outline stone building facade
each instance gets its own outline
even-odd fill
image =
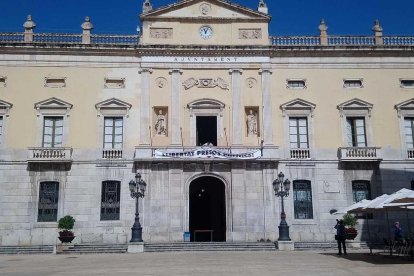
[[[0,245],[56,244],[57,220],[65,214],[75,216],[76,243],[126,243],[130,240],[136,202],[131,198],[128,183],[138,171],[148,185],[145,196],[139,203],[144,242],[182,241],[184,232],[190,232],[192,240],[207,240],[211,230],[215,241],[242,241],[277,240],[281,209],[280,198],[275,197],[272,183],[281,171],[291,182],[290,195],[284,200],[292,241],[331,241],[333,233],[332,227],[336,218],[331,212],[359,200],[412,187],[414,176],[414,37],[384,37],[379,22],[375,22],[372,37],[328,36],[326,23],[321,21],[319,37],[269,37],[268,26],[271,18],[263,0],[255,11],[223,0],[183,0],[168,6],[154,9],[150,0],[145,0],[141,17],[142,31],[141,35],[115,36],[94,35],[89,17],[82,25],[83,34],[36,34],[34,19],[27,18],[24,33],[0,35]],[[360,230],[364,231],[365,220],[360,219]]]

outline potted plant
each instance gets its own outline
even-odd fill
[[[65,216],[59,219],[58,224],[58,228],[62,230],[63,231],[59,231],[59,240],[63,243],[71,243],[74,238],[75,238],[74,233],[70,230],[72,230],[74,226],[75,220],[72,216],[68,215]]]
[[[346,228],[345,227],[345,231],[346,239],[350,240],[354,240],[357,235],[358,234],[356,229],[355,228],[355,227],[358,223],[357,218],[353,215],[349,214],[345,214],[343,217],[343,221]]]

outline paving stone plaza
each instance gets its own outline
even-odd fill
[[[338,257],[334,251],[312,252],[308,251],[282,252],[202,252],[122,254],[74,255],[0,255],[0,276],[39,276],[43,275],[56,276],[112,275],[169,276],[197,275],[199,276],[224,275],[251,276],[255,275],[266,276],[285,275],[297,276],[333,276],[382,275],[405,276],[412,275],[414,268],[414,261],[398,257],[387,257],[376,255],[372,256],[361,250],[355,251],[351,250],[346,257]]]

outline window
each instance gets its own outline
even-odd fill
[[[369,181],[357,180],[352,182],[352,186],[353,198],[354,202],[358,202],[365,199],[370,200],[371,200],[371,194],[370,183]]]
[[[57,221],[58,204],[59,192],[59,183],[57,182],[48,181],[48,182],[40,182],[39,193],[38,216],[38,222],[53,222]]]
[[[294,215],[295,219],[313,219],[312,195],[311,188],[311,182],[306,180],[294,180],[293,183],[293,189],[294,211]]]
[[[411,190],[414,190],[414,180],[412,180],[411,183]]]
[[[366,147],[367,145],[365,126],[365,119],[362,117],[348,117],[346,120],[346,130],[347,134],[348,146],[353,147]]]
[[[306,87],[306,80],[302,79],[295,80],[291,79],[288,79],[287,82],[287,88],[290,89],[305,89]]]
[[[414,79],[400,79],[400,86],[403,88],[414,88]]]
[[[53,88],[59,88],[66,87],[66,78],[64,77],[58,78],[54,78],[46,77],[44,82],[44,86],[46,87]]]
[[[105,82],[104,87],[107,88],[114,88],[112,89],[119,88],[125,88],[125,78],[105,78],[104,80]]]
[[[413,149],[414,147],[414,118],[404,118],[405,139],[406,143],[407,149]]]
[[[102,184],[101,207],[101,220],[120,220],[120,181],[103,181]]]
[[[43,138],[42,147],[61,147],[62,145],[63,131],[63,118],[61,117],[44,117],[43,134]]]
[[[308,129],[307,118],[289,118],[289,125],[290,143],[290,147],[294,149],[297,148],[309,148],[308,137]]]
[[[363,80],[361,79],[344,79],[343,87],[346,88],[363,88]]]
[[[104,148],[107,149],[122,149],[123,145],[123,118],[121,117],[105,117],[104,124]]]

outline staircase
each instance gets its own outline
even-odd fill
[[[54,246],[50,245],[41,245],[39,246],[0,246],[0,254],[52,254],[53,252]]]
[[[337,247],[337,243],[335,242],[295,242],[294,246],[295,248],[295,250],[321,250],[336,249]]]
[[[166,252],[189,251],[275,251],[276,249],[275,244],[270,242],[267,243],[263,242],[242,243],[230,242],[204,242],[200,243],[188,242],[186,243],[183,242],[179,243],[148,243],[144,244],[144,252]]]
[[[61,254],[93,254],[114,253],[126,253],[127,251],[127,244],[78,244],[74,245],[70,245],[67,249],[64,249],[62,253],[58,253]]]

